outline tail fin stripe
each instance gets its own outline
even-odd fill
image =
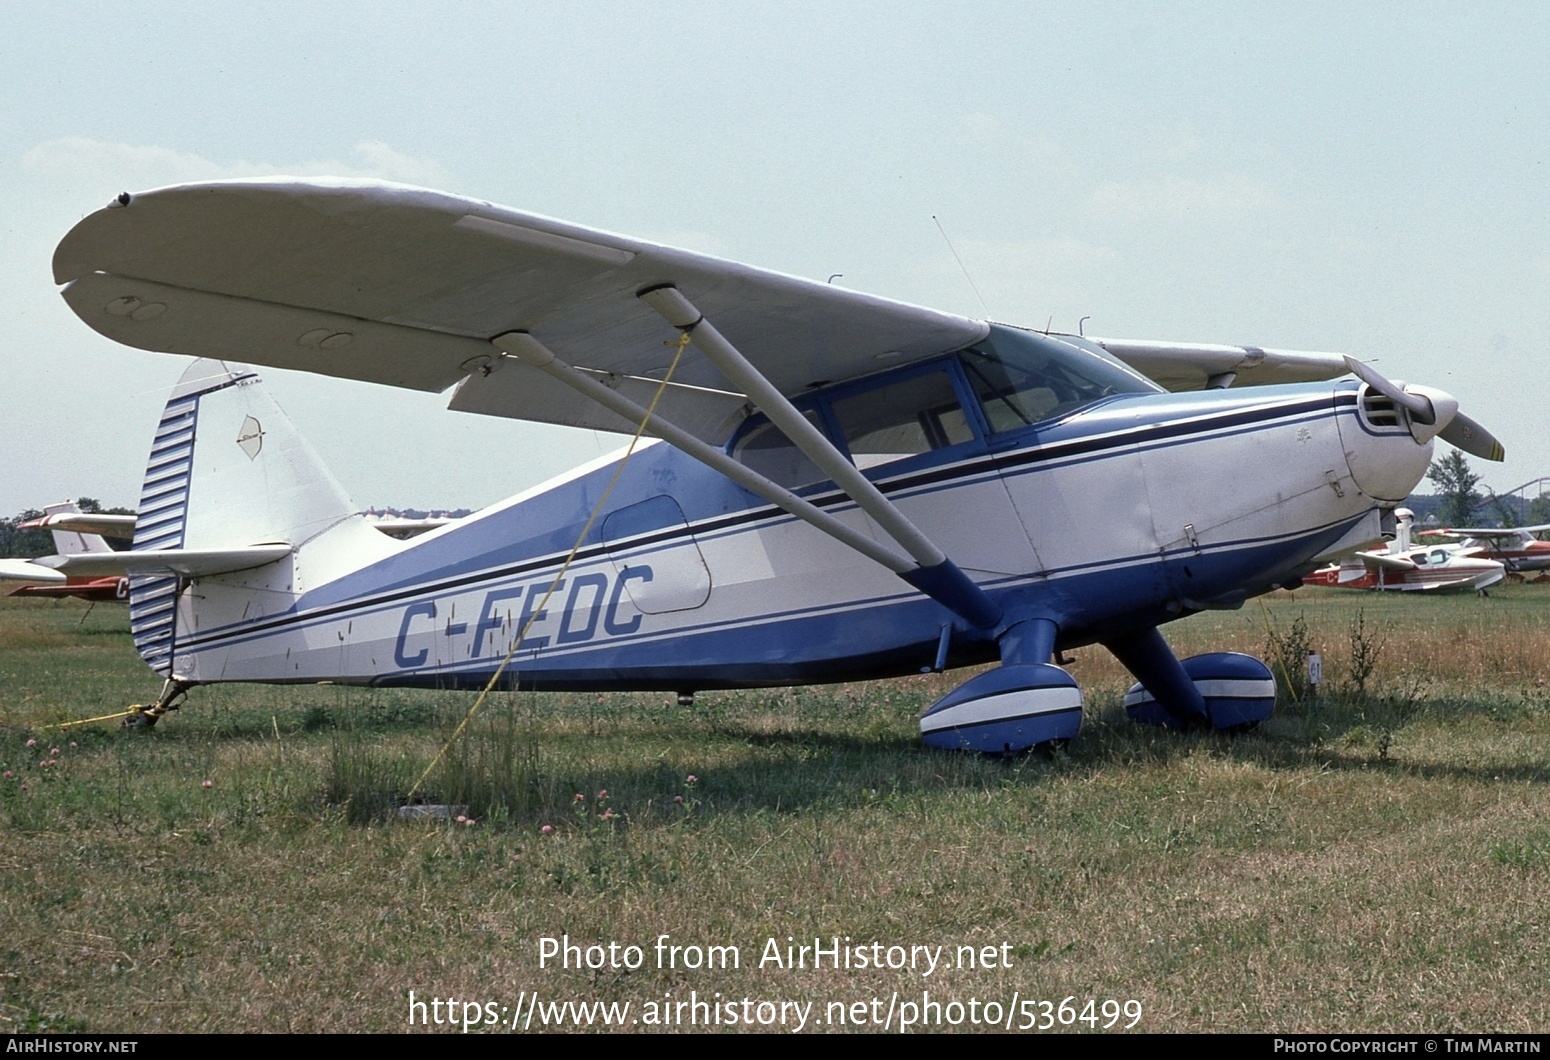
[[[178,547],[182,531],[181,525],[161,535],[147,538],[137,543],[136,551],[152,551]]]
[[[157,591],[155,599],[147,600],[143,606],[138,605],[130,609],[133,617],[138,618],[151,615],[155,611],[169,609],[171,605],[170,584],[166,589]]]
[[[193,416],[178,416],[175,420],[162,420],[153,441],[153,446],[165,444],[168,440],[193,432]]]
[[[146,484],[147,491],[153,488],[162,492],[157,494],[158,499],[183,491],[188,490],[188,471],[185,470]],[[145,500],[147,495],[141,492],[140,497],[141,501]]]
[[[179,504],[172,508],[163,510],[170,514],[160,515],[152,520],[144,520],[143,517],[137,520],[137,530],[142,523],[147,533],[147,540],[155,536],[164,527],[174,525],[181,525],[185,505]]]
[[[185,472],[190,468],[193,448],[191,445],[165,458],[156,458],[157,462],[147,464],[147,476],[155,475],[177,466]]]
[[[184,448],[191,449],[194,443],[193,432],[181,432],[165,440],[159,440],[151,451],[152,458],[158,457],[175,450]]]
[[[153,578],[147,577],[138,577],[138,581],[147,581],[154,580],[166,583],[166,586],[147,586],[145,592],[137,594],[137,599],[131,606],[131,613],[138,613],[143,610],[155,606],[164,606],[171,597],[171,583],[172,579],[162,576]]]
[[[142,507],[137,520],[137,526],[139,521],[159,517],[162,513],[172,512],[186,507],[185,502],[180,499],[168,504],[153,508]]]
[[[146,492],[142,494],[142,505],[157,504],[168,498],[182,493],[182,483],[174,483],[170,488],[158,488],[156,493]]]
[[[193,462],[187,456],[180,460],[180,465],[170,471],[147,468],[146,488],[167,484],[177,477],[187,477]],[[141,492],[141,498],[147,495]]]
[[[167,403],[152,444],[142,488],[140,508],[133,545],[134,551],[152,551],[181,546],[186,524],[186,509],[196,437],[199,394],[191,394]],[[162,576],[131,578],[130,624],[133,642],[142,659],[157,673],[170,676],[172,668],[178,579]]]
[[[152,452],[181,444],[191,443],[194,431],[192,422],[178,424],[174,430],[161,433],[152,441]]]
[[[165,607],[151,608],[136,613],[132,616],[135,622],[149,629],[157,624],[160,619],[170,617],[173,608]]]
[[[161,416],[161,423],[157,427],[157,436],[152,441],[153,445],[159,443],[169,435],[176,434],[194,429],[194,414],[178,414]]]
[[[163,465],[178,459],[191,459],[195,442],[191,439],[179,442],[178,444],[157,450],[153,450],[148,461],[148,469]]]

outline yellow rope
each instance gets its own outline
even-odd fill
[[[408,793],[407,799],[412,800],[449,749],[463,733],[510,663],[529,630],[557,588],[584,542],[591,528],[618,482],[649,422],[673,374],[690,339],[689,332],[683,332],[677,341],[674,355],[647,408],[645,417],[637,428],[611,479],[590,514],[572,547],[537,607],[532,609],[528,619],[514,637],[510,649],[460,723]]]
[[[65,729],[93,723],[105,720],[110,720],[125,717],[143,712],[143,707],[136,705],[128,710],[120,712],[87,719],[83,719],[52,725],[41,726],[40,729]]]

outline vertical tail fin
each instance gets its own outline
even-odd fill
[[[177,549],[227,549],[280,542],[298,547],[347,519],[356,511],[347,496],[248,367],[203,358],[190,365],[169,397],[154,436],[143,484],[133,544],[134,551]],[[136,648],[147,664],[162,675],[173,675],[178,631],[189,626],[194,600],[179,602],[183,587],[177,577],[154,575],[133,578],[130,590],[131,631]],[[266,592],[294,592],[289,574],[282,584],[267,583]]]
[[[51,530],[57,555],[74,555],[92,553],[104,553],[112,551],[111,547],[101,535],[53,528]],[[81,511],[75,502],[64,502],[44,507],[45,517],[60,514],[77,514]]]

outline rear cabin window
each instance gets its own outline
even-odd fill
[[[832,401],[831,407],[857,468],[864,469],[973,440],[973,432],[946,371],[933,371],[888,384],[853,396]]]
[[[772,423],[767,422],[753,428],[738,442],[733,455],[743,465],[788,489],[793,489],[826,479],[826,475]],[[808,420],[821,430],[815,412],[809,411],[804,414]]]

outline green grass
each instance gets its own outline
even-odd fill
[[[203,687],[151,733],[126,734],[110,723],[59,731],[47,727],[152,699],[159,685],[129,647],[123,608],[0,600],[0,767],[13,771],[0,793],[0,1030],[407,1030],[408,993],[513,1004],[522,990],[552,999],[650,1001],[667,994],[847,1002],[889,996],[1139,999],[1147,1031],[1529,1031],[1549,1026],[1550,776],[1550,591],[1524,586],[1495,591],[1489,600],[1302,593],[1190,619],[1166,630],[1182,654],[1235,649],[1265,656],[1267,616],[1284,637],[1298,616],[1325,660],[1326,684],[1243,737],[1168,734],[1130,725],[1118,704],[1128,679],[1100,648],[1078,650],[1072,667],[1089,699],[1083,736],[1060,753],[1003,761],[929,751],[918,743],[917,713],[965,674],[812,689],[702,694],[691,708],[663,696],[496,696],[430,779],[426,795],[467,807],[475,823],[401,821],[396,809],[471,704],[472,695],[312,687]],[[764,941],[788,936],[905,944],[1010,946],[1012,968],[942,970],[928,980],[898,971],[758,968]],[[639,971],[538,968],[538,938],[565,934],[579,942],[639,944],[649,959]],[[739,970],[656,969],[650,946],[663,933],[674,943],[740,946]],[[1350,674],[1352,624],[1359,618],[1378,655],[1360,692]]]

